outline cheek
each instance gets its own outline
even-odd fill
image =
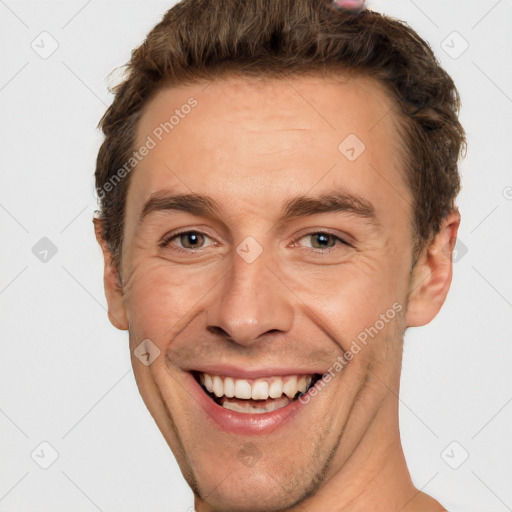
[[[229,262],[214,263],[200,267],[193,265],[177,265],[158,257],[140,255],[133,259],[133,264],[125,284],[125,298],[130,327],[137,339],[149,338],[162,349],[166,350],[169,343],[179,331],[191,321],[193,317],[204,311],[212,300],[217,300],[225,280],[229,275]]]
[[[158,345],[166,342],[183,321],[187,319],[202,297],[211,286],[208,282],[194,274],[191,269],[175,271],[167,263],[155,261],[137,265],[131,274],[126,286],[127,290],[125,294],[130,322],[139,335],[150,339]]]
[[[289,286],[295,293],[306,311],[310,310],[314,314],[309,316],[314,320],[315,315],[320,317],[337,332],[347,335],[357,335],[360,330],[372,324],[397,301],[403,297],[401,280],[394,272],[393,264],[380,256],[371,257],[363,256],[347,264],[316,269],[314,273],[309,271],[305,268],[298,272],[289,272],[285,278]]]
[[[333,364],[341,356],[346,376],[351,375],[349,381],[359,382],[365,379],[366,369],[370,361],[388,359],[390,351],[396,352],[401,336],[401,313],[405,308],[399,289],[398,280],[389,271],[389,264],[377,258],[373,260],[360,261],[353,265],[344,265],[323,274],[319,273],[314,276],[305,272],[293,276],[294,281],[289,287],[294,289],[301,300],[298,306],[304,312],[305,322],[314,322],[330,339],[324,346],[333,348]]]
[[[366,329],[372,327],[400,298],[400,283],[392,261],[380,251],[376,251],[374,256],[361,255],[352,261],[342,265],[304,265],[288,266],[277,264],[272,269],[287,286],[276,286],[275,292],[266,290],[279,295],[280,300],[288,302],[298,312],[295,328],[301,329],[301,322],[317,324],[343,351]],[[125,284],[125,295],[130,323],[135,340],[148,338],[163,349],[188,322],[215,301],[220,299],[221,290],[225,289],[226,284],[223,279],[229,269],[227,262],[216,262],[200,268],[195,265],[176,265],[162,259],[142,256],[135,259]]]

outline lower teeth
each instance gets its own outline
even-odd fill
[[[253,413],[260,414],[270,412],[287,406],[291,401],[288,397],[282,396],[281,398],[256,401],[254,400],[244,400],[240,399],[223,397],[220,403],[224,408],[237,412],[246,413]]]

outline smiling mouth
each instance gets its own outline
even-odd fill
[[[321,374],[276,376],[254,379],[240,379],[227,376],[213,375],[201,372],[192,372],[193,376],[207,395],[215,402],[226,409],[241,413],[252,414],[261,414],[271,412],[285,407],[309,391],[320,378]]]

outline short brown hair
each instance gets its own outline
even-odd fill
[[[237,74],[261,77],[275,77],[308,74],[350,73],[376,79],[388,90],[403,129],[404,169],[414,202],[415,253],[439,231],[442,218],[455,207],[454,201],[460,189],[458,160],[466,146],[465,133],[458,119],[460,99],[453,81],[440,65],[428,44],[405,23],[369,10],[354,14],[340,12],[327,0],[183,0],[170,9],[150,32],[144,42],[132,52],[125,79],[113,89],[116,97],[98,124],[106,136],[98,154],[95,175],[97,192],[100,199],[100,218],[103,236],[116,263],[120,266],[126,198],[130,174],[111,187],[106,186],[133,155],[138,120],[145,105],[162,87],[191,84]]]

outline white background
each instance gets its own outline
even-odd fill
[[[194,501],[165,442],[139,396],[131,370],[126,333],[116,331],[108,322],[102,285],[102,257],[93,235],[92,215],[97,206],[93,192],[94,162],[101,138],[96,125],[110,100],[105,79],[113,68],[122,64],[173,2],[93,0],[38,2],[0,0],[1,64],[0,68],[1,150],[0,225],[4,238],[0,253],[0,305],[2,334],[0,366],[0,512],[186,511]],[[428,326],[407,331],[400,410],[404,449],[415,485],[440,500],[451,512],[504,512],[512,509],[512,334],[512,207],[511,134],[512,106],[511,35],[512,1],[372,0],[370,7],[406,21],[428,41],[458,86],[463,102],[462,120],[469,137],[469,153],[461,165],[464,187],[458,202],[463,216],[460,238],[468,253],[459,252],[452,288],[441,314]],[[30,46],[44,30],[60,45],[48,59],[42,59]],[[31,251],[42,237],[48,237],[59,251],[44,264]],[[46,440],[60,456],[47,470],[34,461],[49,462],[52,448],[38,446]],[[464,48],[464,39],[470,46],[459,58],[452,58]],[[462,462],[466,450],[470,457],[457,469],[449,467]]]

